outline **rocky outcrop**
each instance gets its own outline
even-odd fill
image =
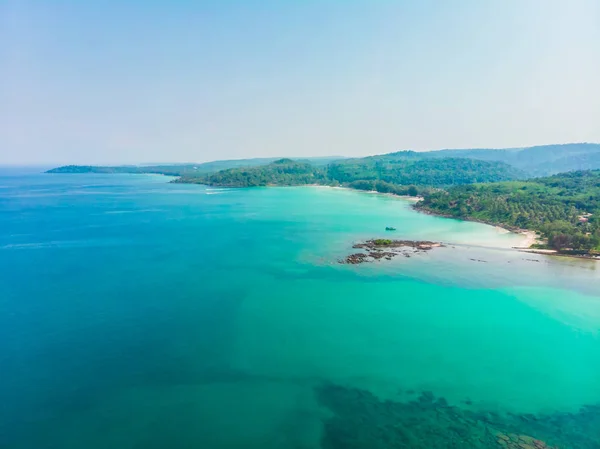
[[[384,259],[389,260],[399,255],[410,257],[415,254],[428,251],[434,248],[445,246],[439,242],[427,241],[399,240],[383,239],[372,239],[364,242],[354,244],[353,248],[362,250],[365,252],[355,253],[350,255],[339,261],[340,263],[353,265],[368,262],[372,262]]]
[[[504,449],[558,449],[557,447],[549,446],[544,442],[542,441],[526,435],[506,434],[498,432],[497,435],[497,442],[500,447]]]

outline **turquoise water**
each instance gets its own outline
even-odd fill
[[[561,448],[600,448],[600,271],[600,263],[525,254],[508,249],[521,239],[488,226],[428,216],[414,212],[407,200],[337,189],[303,188],[218,189],[167,183],[168,177],[123,175],[47,175],[6,169],[0,176],[0,448],[114,448],[137,449],[178,448],[514,447],[498,442],[501,435],[527,445],[515,435],[538,438]],[[395,225],[398,238],[441,240],[449,246],[408,258],[354,266],[337,264],[356,240],[391,235],[382,229]]]

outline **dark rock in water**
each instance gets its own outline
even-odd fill
[[[362,248],[370,250],[381,248],[415,248],[420,250],[427,251],[436,247],[440,247],[444,246],[440,242],[424,241],[401,240],[381,239],[372,239],[362,243],[354,244],[352,248]]]
[[[413,254],[428,251],[437,247],[443,247],[444,245],[438,242],[426,241],[396,240],[386,239],[372,239],[362,243],[356,243],[351,248],[365,250],[366,254],[356,253],[348,256],[344,259],[340,260],[340,263],[349,264],[356,264],[384,259],[389,260],[399,255],[403,255],[408,258]]]
[[[358,264],[366,262],[368,258],[368,255],[364,253],[356,253],[348,256],[340,263],[353,264]]]
[[[381,250],[377,250],[379,251],[367,253],[369,256],[374,258],[375,259],[388,258],[392,258],[396,256],[398,254],[391,252],[385,252]]]
[[[425,391],[423,392],[422,392],[420,397],[418,398],[419,402],[424,403],[433,403],[435,397],[431,391]]]
[[[445,398],[441,397],[437,399],[435,403],[437,407],[447,407],[448,405],[447,401]]]
[[[497,442],[500,447],[506,449],[559,449],[547,445],[546,443],[542,441],[526,435],[508,434],[499,433],[496,434],[497,438]]]

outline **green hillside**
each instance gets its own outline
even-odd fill
[[[404,151],[362,158],[346,159],[340,156],[308,158],[291,158],[298,161],[310,163],[318,167],[331,167],[336,174],[329,177],[343,179],[347,182],[362,180],[377,180],[394,183],[414,183],[426,185],[453,185],[468,182],[485,182],[536,176],[544,176],[568,171],[600,169],[600,144],[584,143],[536,146],[527,148],[497,149],[456,149],[421,152]],[[255,158],[253,159],[225,160],[194,164],[161,164],[153,165],[100,167],[96,166],[76,166],[72,165],[50,170],[51,173],[161,173],[179,176],[192,177],[196,174],[205,174],[235,168],[264,166],[281,158]],[[474,180],[476,173],[468,174],[471,169],[465,165],[457,167],[459,178],[455,179],[449,174],[445,179],[441,179],[439,171],[445,170],[444,165],[454,171],[453,162],[442,164],[422,162],[421,166],[410,168],[411,162],[449,159],[468,159],[487,162],[509,164],[513,171],[499,165],[494,169],[487,166],[481,166],[483,178]],[[413,173],[418,170],[425,171],[432,169],[439,172],[429,178],[409,179],[399,175],[400,171]],[[353,171],[357,176],[359,171],[363,171],[366,177],[352,176]],[[494,179],[494,170],[500,178]],[[374,176],[372,171],[378,171]],[[461,176],[465,181],[460,180]]]
[[[350,183],[358,181],[373,181],[378,180],[393,184],[404,185],[416,185],[428,187],[442,187],[480,182],[491,182],[526,178],[525,173],[502,162],[457,158],[431,159],[421,159],[417,157],[397,157],[385,155],[358,159],[350,159],[328,165],[328,178],[343,183]]]
[[[322,184],[346,185],[353,188],[400,194],[414,193],[427,188],[452,186],[477,182],[489,182],[522,178],[525,174],[505,163],[460,159],[405,160],[364,158],[333,163],[323,168],[304,162],[282,159],[264,166],[228,169],[204,176],[182,176],[177,182],[190,183],[200,183],[218,186],[248,187],[252,186]]]
[[[183,176],[176,181],[182,183],[196,183],[216,186],[235,187],[249,187],[275,185],[286,185],[287,186],[313,184],[321,184],[327,182],[324,170],[307,162],[294,161],[290,159],[279,159],[269,164],[258,167],[253,167],[233,168],[202,176],[195,176],[191,177]]]
[[[545,176],[562,172],[581,170],[600,169],[600,144],[584,143],[571,143],[573,144],[547,145],[516,149],[476,149],[454,150],[444,150],[416,153],[416,157],[423,158],[443,158],[454,157],[467,158],[490,161],[498,161],[506,163],[526,172],[531,176]],[[414,152],[399,152],[395,155],[414,153],[410,157],[415,157]]]

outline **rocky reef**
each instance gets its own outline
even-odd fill
[[[354,244],[352,248],[364,250],[362,252],[354,253],[338,261],[343,264],[358,264],[367,262],[371,262],[383,259],[390,260],[399,255],[410,257],[415,254],[428,251],[434,248],[445,246],[439,242],[425,241],[402,240],[380,239],[372,239],[361,243]]]
[[[381,400],[368,391],[331,384],[325,384],[316,389],[318,401],[334,413],[325,423],[322,446],[326,449],[393,449],[600,449],[600,405],[584,406],[576,413],[532,414],[517,414],[475,410],[466,399],[464,407],[452,406],[443,398],[436,397],[430,392],[414,393],[414,400],[403,402]]]

